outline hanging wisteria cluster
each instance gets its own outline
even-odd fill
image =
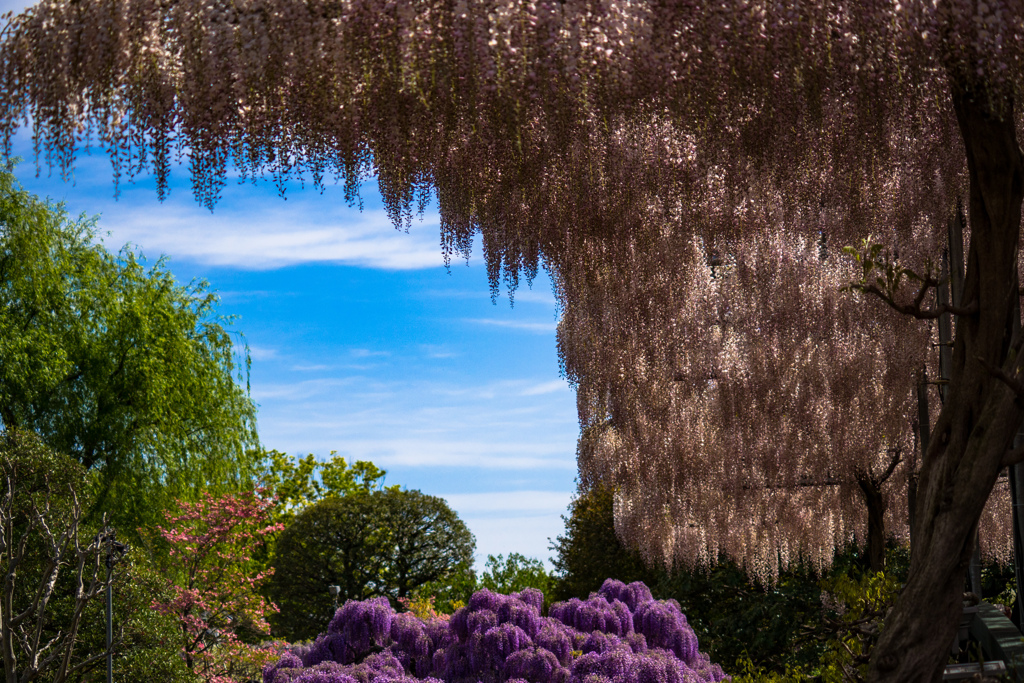
[[[910,318],[846,287],[857,278],[857,264],[821,236],[813,240],[775,230],[712,243],[652,227],[643,241],[635,240],[614,259],[603,258],[599,241],[591,240],[577,250],[594,254],[558,269],[564,309],[558,340],[563,369],[575,386],[583,434],[578,454],[584,485],[612,482],[617,489],[615,515],[619,535],[657,562],[692,566],[714,564],[722,552],[735,559],[761,580],[770,584],[790,562],[805,561],[822,570],[831,564],[834,549],[853,541],[868,546],[870,514],[881,517],[875,543],[908,542],[908,480],[919,468],[917,384],[923,367],[931,378],[938,378],[937,326]],[[995,489],[980,525],[983,556],[1008,561],[1012,552],[1008,491],[1005,478]],[[904,250],[904,259],[922,261],[942,248],[924,225],[917,239]],[[941,405],[937,388],[931,387],[931,421]],[[879,494],[868,499],[865,486]]]
[[[587,599],[552,604],[547,617],[542,616],[543,594],[534,588],[506,596],[483,590],[474,594],[467,605],[447,619],[422,620],[409,613],[395,613],[385,598],[348,602],[336,612],[326,631],[310,645],[294,647],[264,671],[263,683],[442,683],[616,683],[712,683],[729,678],[698,649],[697,639],[675,601],[655,601],[646,586],[638,582],[627,585],[610,579]]]
[[[857,478],[881,479],[897,452],[903,461],[882,484],[888,533],[905,538],[906,462],[913,454],[911,391],[915,373],[930,354],[928,326],[909,322],[838,290],[854,274],[839,249],[874,235],[918,271],[939,257],[946,223],[966,189],[964,150],[949,99],[950,73],[1019,93],[1023,77],[1024,17],[1008,2],[932,2],[654,3],[638,1],[292,0],[44,0],[7,26],[0,54],[0,133],[7,144],[23,116],[30,115],[38,152],[64,170],[89,138],[107,147],[117,174],[154,173],[162,189],[176,154],[187,156],[197,198],[212,207],[231,163],[245,176],[267,175],[280,182],[303,172],[319,184],[333,173],[354,197],[360,180],[374,172],[390,214],[400,224],[432,190],[439,202],[444,255],[466,254],[479,229],[493,288],[534,274],[542,260],[560,284],[562,360],[578,388],[583,441],[580,474],[619,486],[618,528],[653,559],[691,564],[713,561],[724,550],[768,580],[794,556],[827,566],[834,544],[867,537]],[[712,278],[714,257],[732,275]],[[817,258],[820,238],[830,258]]]

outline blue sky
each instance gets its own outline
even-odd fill
[[[116,202],[109,161],[102,155],[80,157],[70,184],[44,169],[37,179],[26,135],[19,137],[15,152],[25,159],[15,172],[25,189],[65,203],[72,214],[98,215],[109,249],[133,242],[149,259],[167,254],[171,270],[182,283],[201,276],[221,295],[221,314],[239,316],[233,327],[244,334],[252,355],[251,394],[259,405],[259,431],[264,446],[294,454],[338,452],[349,459],[369,459],[388,471],[387,482],[444,497],[476,535],[478,569],[489,554],[516,552],[548,561],[548,542],[564,530],[562,519],[575,487],[575,445],[578,432],[574,394],[559,374],[555,342],[557,309],[548,278],[541,274],[530,289],[523,283],[511,307],[506,292],[492,305],[479,247],[468,262],[453,262],[449,273],[443,265],[436,211],[431,210],[406,233],[395,230],[383,212],[374,182],[363,187],[364,211],[347,207],[340,187],[327,187],[324,193],[291,185],[283,201],[270,183],[229,184],[213,214],[194,202],[185,169],[175,169],[169,198],[161,204],[150,179],[123,186]]]

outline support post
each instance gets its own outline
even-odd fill
[[[112,683],[112,643],[113,639],[112,622],[112,579],[113,557],[109,547],[106,560],[107,575],[106,598],[106,679],[107,683]]]
[[[937,289],[937,298],[940,305],[951,303],[955,306],[959,306],[962,292],[964,266],[963,261],[963,225],[961,221],[961,213],[959,207],[948,225],[948,248],[943,252],[939,287]],[[948,398],[949,384],[952,365],[953,331],[957,324],[955,317],[947,313],[939,317],[938,326],[940,349],[940,395],[944,404]],[[981,598],[981,569],[979,538],[975,533],[974,548],[968,568],[968,577],[971,591]]]
[[[919,381],[917,387],[918,413],[918,426],[921,461],[923,464],[930,442],[930,417],[928,393],[928,385],[926,367],[922,366],[919,373]],[[913,553],[914,545],[915,513],[917,494],[917,473],[913,468],[908,477],[908,494],[909,524],[911,539],[911,552]]]
[[[1024,624],[1024,598],[1022,588],[1024,584],[1024,543],[1024,515],[1021,507],[1020,496],[1024,488],[1024,466],[1019,464],[1009,467],[1009,477],[1011,500],[1014,554],[1014,564],[1017,593],[1013,614],[1015,624],[1020,630]],[[1024,429],[1015,436],[1014,445],[1015,449],[1024,442]]]

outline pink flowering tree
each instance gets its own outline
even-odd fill
[[[214,497],[207,493],[196,503],[179,502],[179,512],[165,512],[167,527],[157,526],[158,535],[170,546],[168,579],[173,585],[173,598],[166,602],[154,602],[153,609],[178,618],[181,653],[188,667],[207,683],[228,683],[258,670],[276,655],[274,651],[249,644],[247,640],[269,635],[268,614],[278,609],[259,594],[259,587],[274,570],[256,571],[251,552],[263,543],[266,535],[280,530],[282,525],[267,523],[274,501],[261,499],[258,492]]]

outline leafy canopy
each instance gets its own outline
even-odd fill
[[[429,584],[435,586],[462,576],[472,561],[475,540],[465,525],[442,499],[419,492],[390,489],[326,498],[301,511],[278,538],[273,559],[274,574],[268,586],[270,596],[281,609],[280,614],[270,618],[275,631],[292,640],[313,638],[332,615],[332,599],[328,591],[330,584],[339,586],[338,603],[385,595],[397,606],[399,598],[411,598],[419,587]]]
[[[553,580],[541,560],[513,552],[506,557],[502,555],[488,555],[483,573],[480,578],[479,586],[497,593],[508,594],[517,593],[529,588],[536,589],[547,595],[552,588]]]
[[[328,497],[354,495],[383,489],[386,472],[369,461],[356,461],[350,465],[333,450],[330,454],[330,459],[325,462],[318,462],[312,453],[302,457],[292,457],[275,449],[259,453],[260,469],[258,478],[266,492],[275,497],[275,504],[271,511],[272,519],[276,522],[287,524],[300,512],[309,506]]]
[[[174,496],[193,498],[202,490],[245,488],[254,474],[249,449],[257,443],[255,409],[247,388],[248,354],[239,359],[225,319],[216,313],[217,297],[202,280],[179,286],[162,258],[147,268],[140,254],[127,247],[114,255],[100,243],[95,219],[70,219],[64,206],[43,201],[21,189],[10,171],[0,172],[0,422],[5,428],[36,431],[52,449],[71,455],[79,464],[98,473],[93,511],[110,511],[112,524],[129,537],[140,525],[151,524]]]

